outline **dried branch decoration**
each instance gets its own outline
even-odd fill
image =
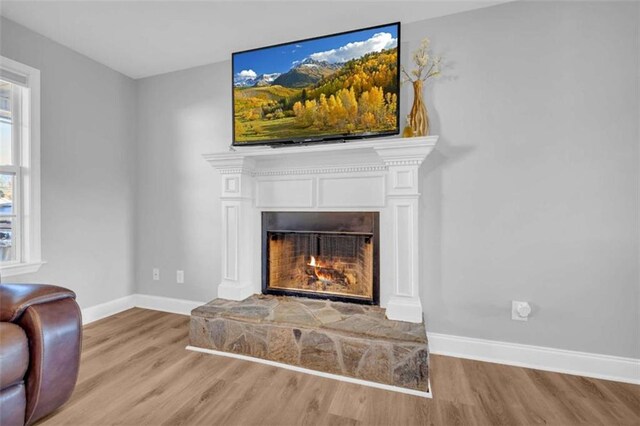
[[[425,81],[430,78],[438,78],[441,74],[441,68],[442,58],[439,56],[431,56],[430,47],[430,38],[424,38],[421,42],[420,47],[416,50],[413,53],[412,59],[416,66],[409,74],[403,66],[401,69],[404,76],[401,83],[420,81]]]

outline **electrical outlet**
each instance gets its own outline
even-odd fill
[[[178,284],[183,284],[184,282],[184,271],[182,270],[177,270],[176,276],[176,280]]]
[[[528,302],[524,301],[512,301],[512,320],[523,321],[528,321],[528,318],[531,312],[531,307]]]
[[[155,281],[159,281],[160,279],[160,273],[159,268],[154,268],[152,272],[153,276],[153,280]]]

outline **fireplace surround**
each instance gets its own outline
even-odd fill
[[[301,296],[309,298],[325,298],[329,300],[379,305],[379,212],[262,212],[262,293],[291,296]]]
[[[267,147],[236,147],[230,151],[203,155],[205,159],[221,173],[221,213],[222,279],[218,287],[218,297],[229,300],[243,300],[252,295],[262,293],[263,280],[261,215],[266,212],[374,212],[379,214],[379,303],[389,319],[418,323],[423,322],[423,311],[420,299],[420,269],[428,265],[428,260],[419,256],[419,198],[420,166],[436,145],[438,136],[427,137],[375,139],[342,143],[290,147],[278,149]]]

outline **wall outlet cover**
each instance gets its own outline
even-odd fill
[[[177,270],[176,276],[176,280],[178,284],[183,284],[184,282],[184,271],[182,270]]]
[[[159,268],[154,268],[152,272],[152,276],[154,281],[158,281],[160,278],[160,273]]]
[[[523,321],[528,321],[528,318],[531,312],[531,308],[528,302],[524,301],[512,301],[512,320]]]

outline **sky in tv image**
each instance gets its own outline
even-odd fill
[[[264,74],[279,73],[284,73],[296,65],[307,59],[337,63],[360,57],[368,53],[396,47],[397,43],[397,25],[391,25],[372,29],[358,31],[346,34],[324,37],[302,42],[292,43],[270,48],[260,49],[234,55],[233,69],[235,73],[233,82],[242,84],[244,80]]]
[[[233,56],[234,115],[235,144],[291,140],[332,136],[397,132],[397,111],[398,82],[397,55],[398,25],[394,24],[369,29],[238,53]]]

